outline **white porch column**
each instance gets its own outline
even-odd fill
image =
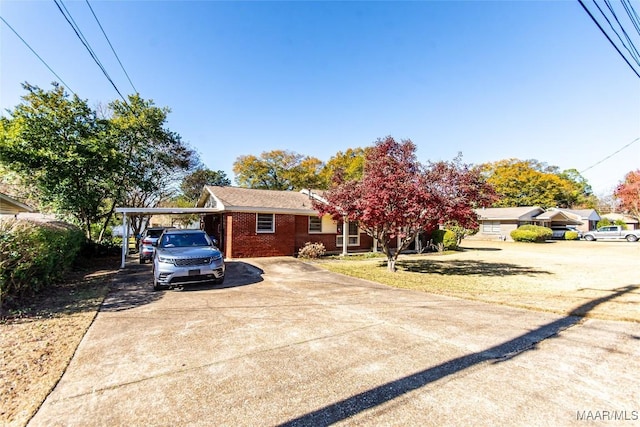
[[[342,251],[342,255],[347,255],[348,253],[348,249],[347,251],[348,245],[348,237],[349,235],[348,222],[346,218],[347,217],[343,217],[343,240]]]
[[[127,219],[127,214],[123,212],[123,230],[122,251],[121,264],[120,268],[122,269],[125,267],[126,257],[128,253],[129,227]]]

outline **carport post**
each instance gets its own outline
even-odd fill
[[[122,252],[121,264],[120,268],[123,269],[125,266],[126,257],[128,254],[128,242],[129,238],[128,227],[129,229],[127,218],[127,214],[123,212],[123,229]]]

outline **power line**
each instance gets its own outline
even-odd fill
[[[610,0],[604,0],[605,4],[609,10],[612,16],[616,21],[622,32],[625,36],[631,48],[626,44],[612,23],[597,3],[593,0],[594,3],[602,15],[609,25],[612,31],[615,33],[622,45],[631,56],[638,65],[640,65],[637,55],[637,51],[631,40],[619,20],[609,1]],[[635,55],[633,51],[635,51]]]
[[[102,71],[105,76],[122,99],[127,106],[129,104],[109,75],[105,68],[100,61],[88,42],[84,37],[81,32],[81,31],[66,8],[61,0],[53,0],[56,5],[63,16],[72,28],[74,32],[88,51],[90,55]]]
[[[605,36],[620,55],[629,66],[636,75],[640,78],[640,74],[632,65],[626,57],[607,33],[591,12],[586,6],[582,0],[577,0],[580,4],[587,13]],[[603,15],[604,17],[604,14],[600,8],[594,0],[594,2]],[[605,16],[605,19],[609,20]]]
[[[621,2],[631,22],[632,22],[637,33],[640,35],[640,19],[637,14],[635,10],[630,2],[630,0],[622,0]]]
[[[18,33],[5,19],[0,16],[0,20],[10,29],[31,51],[47,68],[73,95],[77,95],[63,80],[47,63]]]
[[[100,22],[89,2],[89,0],[85,0],[95,19],[110,47],[113,53],[121,67],[124,73],[135,92],[138,93],[138,92],[131,80],[129,76],[115,50],[109,39]]]
[[[602,159],[596,163],[581,171],[580,172],[581,174],[591,169],[609,159],[623,150],[635,143],[639,141],[640,141],[640,136],[629,143],[619,149],[610,155]]]

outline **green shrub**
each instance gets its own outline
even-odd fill
[[[516,229],[510,233],[511,238],[515,241],[522,242],[535,242],[539,240],[538,234],[534,231],[530,230],[526,230]]]
[[[308,241],[303,247],[299,249],[298,256],[299,258],[314,259],[320,258],[320,257],[325,255],[326,251],[325,247],[322,243],[318,242],[314,243]]]
[[[553,233],[551,229],[547,227],[538,226],[534,225],[523,225],[514,230],[510,234],[511,238],[515,241],[526,242],[542,242],[551,238]]]
[[[578,232],[574,231],[566,231],[564,237],[565,240],[578,240],[579,237]]]
[[[447,250],[457,249],[458,245],[457,235],[452,230],[444,229],[439,229],[432,232],[432,239],[433,243],[438,249],[438,251]]]
[[[0,305],[29,296],[33,295],[50,284],[60,280],[73,264],[85,240],[83,232],[79,229],[68,224],[58,222],[38,223],[18,220],[0,221]]]

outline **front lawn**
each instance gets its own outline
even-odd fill
[[[479,242],[463,242],[464,251],[445,254],[402,255],[397,262],[398,272],[392,273],[386,271],[386,260],[347,257],[343,259],[323,260],[317,263],[328,270],[401,288],[561,314],[640,322],[640,282],[635,268],[629,268],[637,262],[639,252],[637,246],[614,241],[610,244],[589,245],[589,242],[560,242],[540,244],[532,244],[505,242]]]

